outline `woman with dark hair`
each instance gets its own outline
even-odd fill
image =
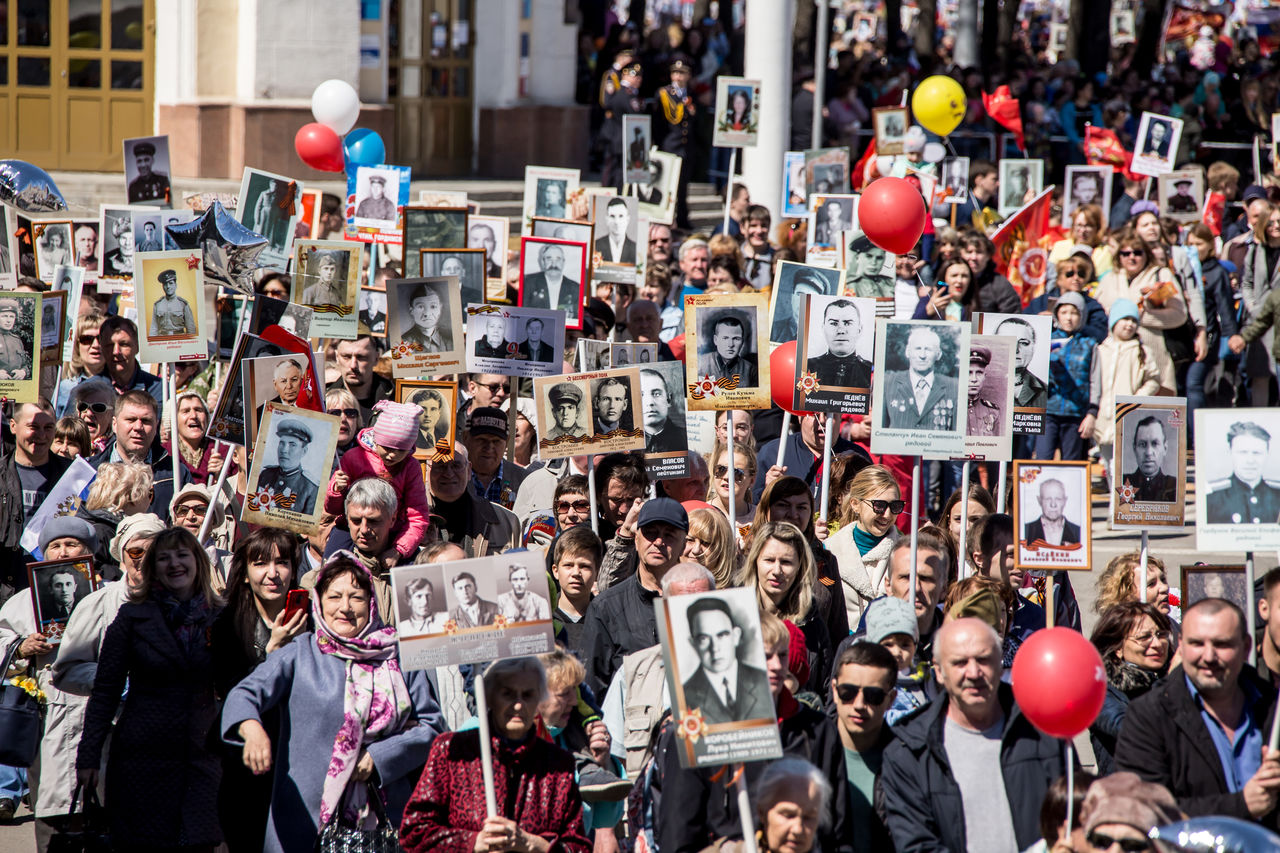
[[[226,590],[227,605],[212,626],[215,683],[219,696],[225,697],[231,689],[266,659],[267,655],[286,645],[308,628],[308,615],[305,607],[286,620],[285,608],[288,592],[298,588],[297,537],[278,528],[258,528],[238,543],[231,561]],[[218,805],[229,851],[255,853],[262,850],[272,787],[273,774],[255,775],[245,767],[239,750],[223,750],[223,773]],[[270,730],[278,729],[278,714],[270,714]]]
[[[715,254],[709,261],[707,277],[707,292],[716,292],[735,293],[741,291],[745,282],[742,278],[740,264],[733,255],[725,254]]]
[[[1103,613],[1090,638],[1103,659],[1108,685],[1103,707],[1090,728],[1091,741],[1100,775],[1107,775],[1115,769],[1113,758],[1119,733],[1130,702],[1148,692],[1154,684],[1168,672],[1171,656],[1172,627],[1169,617],[1149,603],[1131,600],[1113,605]]]
[[[216,806],[220,772],[219,756],[209,748],[209,734],[217,716],[210,631],[222,601],[214,590],[213,568],[208,556],[190,531],[176,526],[158,534],[142,561],[138,586],[129,588],[128,599],[105,634],[76,761],[78,785],[97,788],[104,746],[110,734],[111,748],[105,774],[105,803],[113,850],[213,851],[222,840]],[[118,723],[111,725],[124,695]]]
[[[936,277],[939,286],[932,289],[929,295],[921,297],[912,319],[947,320],[967,321],[971,318],[976,292],[974,285],[974,274],[968,263],[960,258],[942,262]]]
[[[959,547],[962,516],[961,491],[958,489],[953,492],[945,504],[941,517],[943,528],[951,537],[954,550],[957,555],[957,569],[962,565],[965,558],[969,558],[970,573],[978,570],[970,555],[974,552],[972,536],[975,525],[985,517],[996,512],[996,504],[990,492],[980,484],[971,483],[968,493],[966,547],[969,554],[959,554]]]

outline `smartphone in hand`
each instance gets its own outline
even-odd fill
[[[297,589],[288,591],[286,602],[284,617],[284,623],[290,622],[299,611],[305,611],[308,606],[310,594],[308,590]]]

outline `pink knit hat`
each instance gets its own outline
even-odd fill
[[[396,449],[408,449],[414,447],[419,433],[419,420],[422,414],[421,406],[411,404],[398,403],[386,400],[379,400],[372,409],[377,413],[372,429],[374,441],[381,446]]]

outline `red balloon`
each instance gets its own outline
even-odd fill
[[[1035,631],[1017,651],[1012,669],[1012,684],[1015,697],[1023,713],[1038,729],[1052,736],[1065,739],[1073,738],[1091,725],[1103,706],[1107,684],[1103,662],[1096,648],[1080,633],[1064,626]]]
[[[682,502],[682,506],[688,514],[697,509],[709,509],[713,507],[710,504],[701,500],[690,500]]]
[[[342,172],[344,168],[342,141],[331,128],[316,122],[303,125],[295,134],[295,150],[304,163],[320,171],[335,172]]]
[[[859,199],[857,213],[859,225],[873,244],[889,252],[901,255],[913,252],[924,230],[927,212],[920,192],[905,179],[893,177],[883,177],[874,181],[864,189]]]
[[[810,413],[793,409],[794,396],[796,341],[788,341],[774,349],[770,357],[771,391],[773,402],[785,411],[797,416]]]

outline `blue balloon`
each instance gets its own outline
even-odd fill
[[[1150,830],[1150,837],[1162,853],[1280,853],[1280,837],[1255,823],[1225,816],[1202,816],[1178,822]]]
[[[382,139],[378,133],[366,128],[356,128],[347,133],[343,140],[344,158],[348,172],[353,172],[356,166],[376,166],[384,163],[386,159],[386,149]]]

